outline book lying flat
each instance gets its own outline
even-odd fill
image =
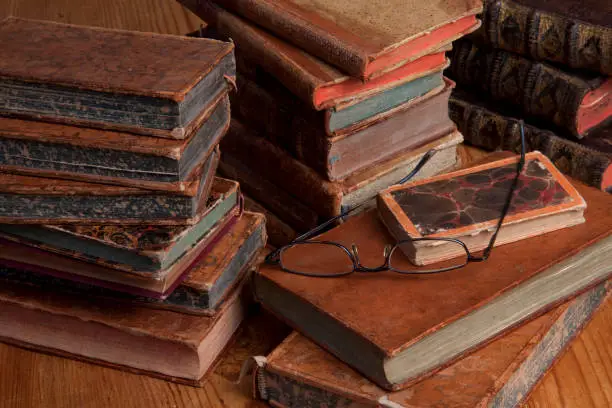
[[[180,225],[164,226],[138,225],[132,226],[112,225],[20,225],[0,224],[0,237],[22,244],[63,255],[68,257],[114,269],[154,275],[168,268],[231,212],[238,213],[241,203],[239,184],[231,180],[215,177],[206,206],[197,223],[193,225]]]
[[[317,110],[328,109],[335,111],[375,98],[385,100],[411,81],[443,69],[447,64],[444,52],[450,49],[450,42],[424,54],[415,60],[365,83],[358,78],[352,77],[299,48],[262,29],[251,22],[227,11],[210,1],[180,0],[182,4],[208,23],[207,30],[203,31],[204,36],[227,40],[231,39],[237,46],[237,63],[244,73],[251,72],[251,76],[264,72],[274,77],[294,94],[309,106]]]
[[[164,295],[163,299],[155,297],[136,296],[95,285],[59,278],[52,275],[42,274],[30,271],[26,265],[20,268],[3,267],[0,259],[0,280],[29,285],[50,290],[113,299],[119,301],[142,304],[151,307],[174,310],[183,313],[212,315],[229,293],[255,266],[257,256],[266,245],[266,237],[264,216],[254,213],[244,213],[241,219],[224,232],[215,243],[209,244],[210,248],[191,266],[184,279],[171,293]]]
[[[210,155],[229,127],[230,116],[229,101],[225,92],[221,92],[205,111],[203,123],[184,140],[175,140],[137,135],[130,133],[8,118],[0,118],[0,170],[12,173],[112,184],[167,191],[190,191],[197,187],[191,178],[206,158]]]
[[[315,0],[214,0],[220,5],[267,29],[284,39],[337,67],[352,76],[367,80],[429,53],[477,28],[480,24],[475,15],[482,11],[482,2],[474,0],[465,1],[453,0],[440,3],[399,0],[388,0],[384,3],[365,0],[323,2]]]
[[[236,288],[214,316],[198,316],[122,303],[106,299],[93,298],[49,291],[42,288],[4,283],[0,288],[0,341],[25,348],[111,367],[192,385],[201,385],[201,381],[225,348],[245,316],[249,297],[242,294],[242,286]]]
[[[0,23],[0,43],[4,44],[0,52],[0,112],[4,114],[91,127],[115,129],[182,140],[202,123],[210,103],[226,89],[235,76],[235,63],[232,44],[213,40],[81,26],[9,17]]]
[[[117,186],[69,180],[0,173],[0,223],[9,224],[109,224],[132,225],[192,225],[198,222],[206,205],[213,179],[219,160],[220,153],[217,147],[201,166],[194,178],[194,188],[183,192],[167,192],[141,189],[133,187]]]
[[[588,204],[583,224],[494,248],[488,261],[470,263],[462,268],[438,274],[418,275],[404,275],[390,271],[378,273],[357,273],[335,278],[315,278],[286,273],[276,266],[263,265],[254,278],[254,291],[260,302],[295,328],[383,388],[393,390],[407,387],[429,376],[513,328],[545,313],[556,305],[578,295],[612,276],[612,217],[609,194],[577,183],[575,187]],[[342,243],[346,246],[357,245],[362,265],[376,267],[382,263],[385,246],[396,243],[379,220],[375,210],[351,218],[343,224],[316,239]],[[304,245],[287,253],[285,261],[302,269],[311,270],[345,265],[345,257],[335,258],[322,246]],[[394,267],[403,270],[419,270],[400,254],[394,257]]]
[[[461,240],[473,254],[487,247],[495,230],[511,184],[515,177],[520,157],[516,156],[397,186],[393,186],[380,192],[377,197],[377,205],[380,218],[397,241],[425,238],[452,238]],[[556,230],[571,227],[584,221],[583,214],[587,204],[570,182],[555,167],[540,151],[526,154],[524,167],[505,219],[499,231],[495,244],[497,246],[524,239]],[[426,265],[466,255],[464,248],[451,242],[426,240],[408,242],[399,247],[414,265]]]
[[[294,332],[266,358],[258,357],[265,362],[255,375],[255,391],[258,397],[277,407],[291,407],[304,406],[322,408],[333,406],[357,408],[375,407],[412,408],[427,408],[441,406],[459,408],[490,407],[519,407],[534,388],[609,297],[604,283],[571,301],[493,341],[481,349],[459,360],[432,376],[404,390],[389,393],[372,383],[298,332]]]

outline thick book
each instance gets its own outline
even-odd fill
[[[27,285],[18,285],[5,282],[0,288],[0,341],[36,351],[48,353],[191,385],[202,385],[201,381],[231,340],[246,314],[249,297],[242,293],[242,287],[236,287],[214,316],[197,316],[135,305],[130,306],[116,301],[49,291]]]
[[[234,44],[213,40],[81,26],[9,17],[0,23],[0,43],[4,44],[0,52],[0,110],[1,114],[94,127],[115,129],[169,138],[183,139],[202,123],[209,104],[233,82],[235,77]]]
[[[194,188],[183,192],[171,192],[148,190],[132,187],[108,185],[79,181],[0,173],[0,223],[7,224],[95,224],[146,225],[192,225],[198,222],[206,205],[213,179],[219,160],[220,153],[217,147],[210,156],[201,166],[194,178]]]
[[[321,121],[304,111],[292,112],[289,107],[271,95],[260,89],[245,98],[237,97],[238,117],[244,124],[270,138],[279,146],[289,152],[300,161],[317,171],[326,179],[332,181],[342,180],[357,172],[378,164],[400,153],[414,149],[435,140],[451,132],[455,127],[448,114],[448,102],[454,83],[446,79],[445,83],[395,108],[377,115],[344,130],[331,138],[327,137]],[[224,149],[228,150],[226,146],[231,143],[231,139],[223,143]],[[242,96],[250,90],[243,88]]]
[[[0,224],[0,237],[12,241],[101,266],[154,277],[172,265],[230,213],[240,214],[241,198],[239,184],[231,180],[215,177],[206,208],[195,225],[178,225],[166,226],[144,225],[129,226],[117,225],[20,225]]]
[[[512,104],[525,115],[554,127],[570,135],[581,138],[612,115],[612,80],[599,74],[569,72],[548,64],[534,61],[528,58],[502,50],[489,48],[465,39],[455,43],[451,54],[451,65],[447,72],[459,85],[481,91],[495,100]]]
[[[189,191],[198,187],[191,179],[202,163],[210,155],[229,127],[230,115],[229,100],[223,91],[214,99],[206,110],[202,124],[185,139],[179,140],[143,136],[129,133],[10,118],[0,118],[0,171],[53,178],[61,178],[166,191]]]
[[[266,245],[266,230],[264,217],[260,214],[245,212],[241,218],[214,243],[206,254],[200,256],[187,273],[185,279],[173,291],[163,298],[130,295],[100,286],[58,278],[52,275],[42,274],[30,270],[25,266],[21,268],[0,267],[0,280],[29,285],[50,290],[111,299],[121,302],[135,303],[146,306],[173,310],[184,313],[211,315],[215,312],[229,293],[255,266],[258,255]]]
[[[407,2],[403,0],[393,0],[382,3],[363,0],[324,2],[312,0],[283,0],[279,1],[263,0],[214,0],[217,4],[248,19],[354,77],[366,80],[399,67],[404,64],[450,43],[478,27],[480,23],[476,18],[476,14],[482,11],[482,2],[475,0],[461,1],[455,0],[439,3]]]
[[[273,265],[263,265],[254,278],[254,292],[261,303],[296,329],[383,388],[393,390],[407,387],[429,376],[519,325],[544,314],[558,304],[566,301],[608,279],[612,274],[612,217],[609,194],[577,183],[576,188],[588,204],[583,224],[494,248],[488,261],[468,263],[465,267],[444,273],[410,276],[389,271],[373,274],[356,273],[334,278],[315,278],[288,273]],[[349,219],[338,227],[321,235],[317,240],[339,242],[350,248],[354,244],[358,247],[361,264],[374,267],[382,263],[385,247],[396,242],[388,233],[375,212],[368,212]],[[299,261],[300,269],[317,270],[345,265],[346,261],[341,256],[335,264],[328,247],[305,245],[287,252],[285,262]],[[419,271],[404,257],[397,253],[393,266],[398,269]]]
[[[519,407],[602,305],[609,299],[604,283],[594,289],[497,339],[478,351],[461,359],[438,373],[404,390],[389,393],[368,380],[298,332],[294,332],[268,356],[257,358],[261,363],[255,374],[255,392],[257,397],[276,407],[290,407],[307,406],[313,408],[324,408],[332,406],[356,408],[377,407],[400,408],[427,408],[439,406],[458,408],[503,408]]]
[[[390,72],[364,83],[358,78],[352,77],[295,46],[264,30],[251,22],[229,12],[208,0],[180,0],[181,3],[208,23],[207,29],[194,34],[225,40],[231,39],[237,46],[237,63],[243,74],[248,72],[252,77],[264,73],[275,78],[294,94],[309,106],[317,110],[328,109],[334,110],[375,99],[386,101],[399,93],[400,88],[411,81],[443,69],[448,64],[443,51],[450,49],[450,43],[431,52]]]
[[[612,13],[608,0],[562,0],[554,1],[532,0],[485,0],[481,27],[478,31],[478,37],[483,37],[494,47],[528,56],[533,59],[558,63],[577,69],[585,69],[612,76],[612,28],[610,24]]]
[[[453,242],[434,240],[438,238],[447,239],[459,239],[474,254],[488,246],[496,227],[520,158],[515,156],[421,180],[391,187],[380,192],[377,197],[377,205],[380,218],[396,241],[409,241],[399,248],[414,265],[426,265],[466,255],[465,249]],[[499,230],[495,247],[585,222],[583,214],[587,204],[570,182],[554,166],[541,152],[529,152],[525,158],[525,163],[505,219]],[[427,240],[414,241],[423,238]]]
[[[573,141],[559,136],[551,131],[527,124],[524,125],[526,150],[538,150],[547,156],[559,170],[575,179],[605,191],[612,192],[612,122],[600,126],[591,132],[588,137]],[[466,143],[488,150],[507,150],[519,152],[521,143],[520,134],[520,113],[505,104],[496,103],[475,93],[456,89],[451,95],[449,106],[450,117],[455,122],[465,139]]]
[[[462,141],[461,135],[453,129],[438,139],[414,149],[404,152],[376,165],[356,173],[341,181],[333,182],[327,181],[314,170],[292,157],[284,150],[237,121],[233,119],[229,132],[222,142],[223,154],[220,170],[226,177],[235,179],[241,183],[241,188],[250,196],[271,210],[268,204],[273,197],[293,196],[298,203],[309,208],[314,215],[308,218],[315,223],[317,217],[329,218],[340,214],[342,209],[365,201],[373,197],[381,190],[393,184],[408,174],[428,150],[432,149],[437,152],[419,173],[417,177],[428,177],[456,164],[456,148]],[[278,194],[274,192],[273,185],[279,190]],[[297,229],[302,230],[307,225],[303,225]],[[255,188],[255,184],[266,189]],[[288,205],[289,210],[294,206]]]

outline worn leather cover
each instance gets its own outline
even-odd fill
[[[266,358],[265,367],[257,373],[259,396],[275,406],[289,407],[298,406],[318,407],[339,406],[348,408],[369,407],[427,408],[437,406],[460,408],[487,407],[508,407],[520,405],[543,376],[592,317],[600,305],[605,304],[607,292],[603,284],[581,296],[516,329],[472,354],[465,357],[429,378],[401,391],[390,393],[378,387],[299,333],[294,332]],[[384,401],[398,405],[383,405]]]
[[[583,103],[588,94],[602,87],[610,88],[606,77],[602,75],[566,72],[556,67],[498,49],[494,50],[467,40],[457,41],[450,54],[451,66],[446,73],[460,85],[473,88],[485,93],[497,101],[509,103],[520,109],[523,114],[557,128],[563,132],[579,138],[583,137],[591,128],[585,129],[581,122],[582,118],[580,114]],[[610,97],[609,91],[598,101],[603,111],[610,111]]]
[[[329,2],[317,0],[214,0],[220,5],[268,29],[279,36],[353,76],[367,79],[425,54],[460,37],[467,27],[478,28],[474,16],[482,10],[482,2],[475,0],[464,1],[456,0],[439,3],[425,3],[418,1],[395,0],[377,1],[366,0]],[[414,47],[405,55],[396,55],[397,52],[406,50],[410,46]],[[451,30],[454,25],[462,27]]]
[[[264,71],[276,78],[294,94],[308,105],[318,110],[331,108],[392,89],[441,68],[443,62],[432,65],[419,59],[400,68],[366,83],[362,83],[358,78],[354,78],[294,45],[266,31],[249,21],[227,11],[208,0],[178,0],[186,7],[206,21],[210,25],[206,35],[234,41],[237,48],[237,65],[248,66],[251,71]],[[441,44],[426,54],[437,53],[449,49],[450,41],[445,44]],[[333,89],[334,95],[324,95]],[[427,55],[427,59],[431,59],[431,55]]]
[[[591,70],[607,75],[612,75],[612,12],[612,8],[607,0],[561,0],[555,1],[533,0],[484,0],[483,25],[474,35],[485,38],[494,47],[528,56],[533,59],[556,62],[574,68]]]
[[[560,136],[551,131],[527,124],[524,125],[527,151],[538,150],[548,157],[559,170],[575,179],[605,191],[612,187],[612,122],[596,129],[587,137],[574,142]],[[454,90],[451,96],[449,105],[450,117],[457,125],[467,143],[488,150],[509,150],[519,153],[521,143],[519,122],[521,114],[507,105],[497,103],[465,90]]]
[[[294,239],[297,235],[296,231],[272,212],[256,201],[245,195],[245,209],[249,211],[261,213],[265,216],[268,239],[269,246],[278,247],[285,245]]]
[[[391,272],[372,274],[358,273],[331,279],[318,279],[286,273],[276,266],[263,265],[255,277],[255,292],[265,306],[268,299],[262,299],[259,287],[265,285],[265,289],[311,306],[331,320],[330,324],[351,332],[380,355],[380,361],[396,356],[400,352],[439,328],[457,320],[554,264],[577,254],[583,249],[611,235],[612,231],[612,209],[609,195],[593,188],[576,183],[575,187],[588,204],[585,214],[586,222],[577,226],[497,247],[487,262],[473,262],[458,270],[441,274],[418,276],[407,276]],[[346,246],[357,245],[361,264],[373,267],[382,264],[384,247],[395,243],[374,210],[352,218],[338,227],[321,235],[316,239],[340,242]],[[273,310],[285,318],[294,328],[301,329],[299,317],[294,310]],[[304,249],[303,262],[318,262],[316,251],[310,248],[296,248],[295,255]],[[550,305],[528,318],[535,318],[554,306]],[[399,388],[402,384],[378,384],[387,388]],[[414,269],[407,259],[401,258],[407,268]],[[343,360],[355,367],[358,362]],[[340,358],[339,351],[329,349]],[[312,338],[316,333],[303,333]],[[371,373],[361,373],[369,377]]]

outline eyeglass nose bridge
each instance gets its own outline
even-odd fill
[[[354,259],[355,263],[355,270],[362,272],[379,272],[388,270],[388,257],[392,249],[392,245],[386,245],[383,252],[385,261],[383,265],[376,267],[367,267],[361,264],[359,257],[359,253],[356,244],[353,243],[351,246],[351,253]]]

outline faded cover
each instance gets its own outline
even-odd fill
[[[576,183],[575,187],[588,204],[585,214],[586,222],[577,226],[497,247],[488,262],[473,262],[456,271],[418,277],[412,277],[390,272],[374,274],[356,274],[330,279],[318,279],[286,273],[275,266],[263,265],[255,277],[255,294],[265,306],[269,300],[261,298],[262,290],[298,301],[316,309],[332,327],[354,336],[364,347],[373,348],[380,356],[381,361],[392,357],[439,328],[457,320],[549,267],[577,254],[583,249],[609,237],[612,232],[612,215],[609,195],[593,188]],[[374,210],[352,218],[338,227],[321,235],[318,239],[339,242],[350,247],[353,243],[358,246],[361,263],[365,265],[380,265],[385,246],[395,244]],[[290,308],[273,311],[282,316],[295,328],[300,328],[300,317]],[[348,361],[344,351],[327,344],[318,343],[354,367],[358,361]],[[311,248],[294,250],[297,257],[300,250],[305,250],[304,258],[316,262],[317,257]],[[402,385],[380,384],[386,388],[396,389]],[[401,259],[411,271],[414,267],[405,259]],[[554,305],[538,311],[543,314]],[[372,374],[361,371],[363,375],[373,378]],[[316,333],[305,333],[312,338]]]
[[[164,192],[125,187],[58,179],[0,173],[0,222],[15,224],[110,224],[191,225],[198,222],[201,211],[206,203],[220,156],[218,147],[202,165],[198,175],[197,187],[194,192]]]
[[[265,71],[274,77],[305,103],[317,110],[332,108],[392,89],[442,68],[443,62],[432,65],[424,60],[431,60],[431,54],[422,59],[418,59],[402,67],[363,84],[358,78],[354,78],[299,48],[260,28],[256,25],[227,11],[208,0],[179,0],[179,2],[203,19],[209,24],[208,31],[202,34],[233,40],[237,48],[237,64],[248,67],[252,71]],[[450,47],[450,41],[446,46],[441,45],[430,53],[438,53]],[[332,96],[324,94],[332,89],[336,90]]]
[[[608,0],[558,0],[554,1],[532,0],[485,0],[482,16],[483,24],[476,35],[484,37],[494,47],[528,56],[534,59],[557,62],[573,68],[597,71],[606,75],[612,75],[612,9]]]
[[[501,50],[493,50],[467,40],[462,40],[455,43],[450,55],[452,65],[446,73],[460,85],[473,88],[486,93],[497,101],[510,103],[533,119],[540,120],[578,138],[582,138],[589,129],[583,129],[580,113],[583,102],[588,94],[603,86],[609,88],[609,79],[601,75],[567,72],[548,64],[533,61],[527,58]],[[602,97],[602,111],[610,111],[609,101],[609,89]]]
[[[526,151],[538,150],[547,156],[559,170],[575,179],[606,191],[612,187],[612,123],[608,123],[592,131],[589,136],[578,141],[573,141],[560,137],[548,130],[526,124],[524,127],[525,131]],[[521,144],[519,119],[521,115],[507,106],[495,103],[469,92],[454,90],[451,96],[449,105],[450,117],[457,125],[467,143],[488,150],[510,150],[519,153]]]
[[[161,265],[178,244],[188,237],[190,241],[195,238],[192,234],[197,225],[180,225],[164,226],[148,225],[128,226],[103,224],[99,225],[44,225],[22,226],[0,225],[0,234],[5,238],[20,243],[106,267],[130,272],[159,271]],[[207,200],[206,208],[200,217],[201,221],[209,217],[212,222],[210,229],[214,228],[216,224],[230,212],[240,213],[240,194],[239,183],[215,176],[210,194]],[[46,234],[52,236],[58,244],[65,239],[69,240],[71,247],[37,241],[34,237]],[[127,258],[122,255],[117,255],[118,250],[144,259],[138,262],[139,267],[119,261]],[[208,234],[209,230],[205,230],[197,237],[196,241]],[[79,251],[74,246],[83,246]],[[102,255],[108,253],[108,258]]]
[[[370,0],[342,1],[300,0],[214,0],[220,5],[268,29],[279,36],[355,77],[369,78],[376,74],[387,71],[455,40],[462,35],[456,32],[478,27],[474,16],[482,10],[482,2],[475,0],[454,0],[441,3],[399,0],[374,1]],[[462,27],[452,31],[453,25]],[[400,55],[395,55],[399,51],[405,51]],[[408,48],[411,52],[405,53]]]
[[[607,291],[604,283],[596,288],[499,338],[472,354],[465,357],[429,378],[401,391],[390,393],[378,387],[299,333],[295,331],[267,357],[264,367],[257,374],[257,395],[275,406],[290,407],[298,406],[319,407],[341,406],[347,408],[379,407],[414,408],[427,408],[441,405],[456,408],[490,407],[509,408],[520,404],[571,342],[580,332],[601,305],[605,304]]]

